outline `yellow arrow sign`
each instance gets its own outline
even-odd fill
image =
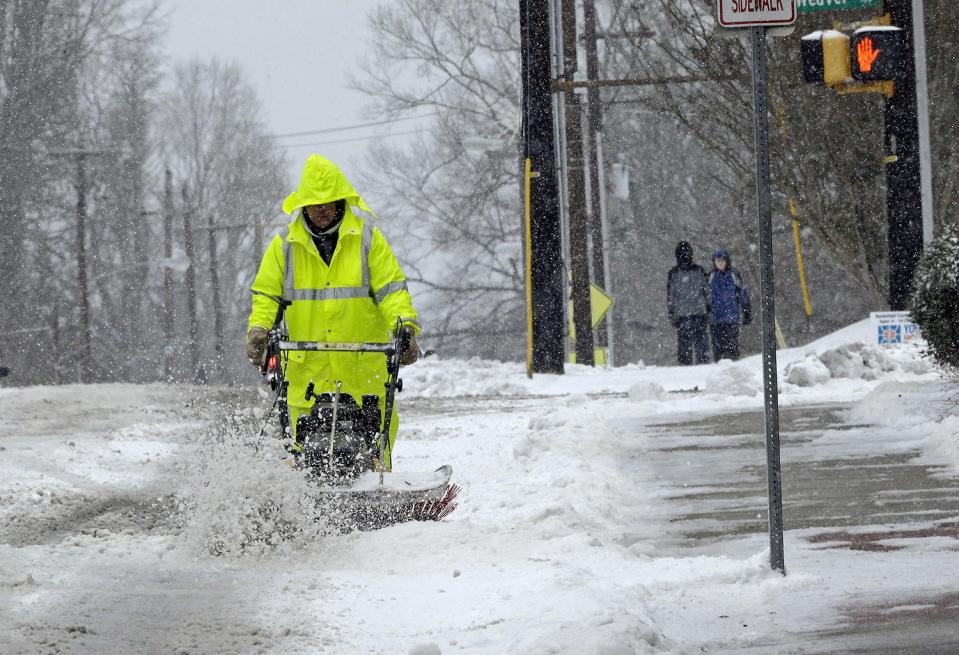
[[[602,320],[614,304],[614,300],[609,296],[599,287],[591,283],[590,288],[591,316],[591,325],[595,328]]]
[[[591,327],[595,328],[602,320],[614,304],[614,300],[609,296],[599,287],[590,282]],[[573,318],[573,301],[570,293],[568,304],[569,306],[568,318],[569,316],[569,331],[571,340],[575,340],[575,328]]]

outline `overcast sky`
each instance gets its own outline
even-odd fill
[[[276,135],[342,127],[371,121],[362,112],[365,101],[363,96],[347,88],[347,72],[356,68],[371,38],[366,21],[367,11],[385,0],[284,0],[274,3],[261,0],[168,0],[169,28],[167,51],[173,60],[216,55],[225,60],[239,62],[261,99],[271,131]],[[290,185],[295,185],[303,163],[309,154],[315,152],[335,161],[350,179],[358,179],[358,163],[369,142],[328,143],[375,134],[389,134],[389,126],[276,140],[282,144],[317,144],[286,148],[293,168]],[[410,123],[400,123],[392,129],[397,132],[410,130]]]

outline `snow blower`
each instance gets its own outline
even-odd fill
[[[364,528],[373,528],[410,520],[440,520],[454,510],[459,487],[450,483],[452,467],[444,465],[431,472],[398,472],[384,466],[396,393],[402,391],[402,381],[399,377],[400,358],[410,340],[409,330],[398,322],[388,343],[289,341],[284,313],[290,302],[274,297],[279,306],[276,320],[268,335],[266,352],[261,371],[276,395],[274,407],[278,407],[280,427],[284,438],[292,438],[292,466],[305,471],[319,502],[330,509],[330,515],[345,517],[349,524]],[[313,402],[308,414],[299,415],[295,426],[290,425],[288,402],[289,383],[284,376],[290,353],[295,351],[381,353],[386,358],[385,406],[381,412],[378,395],[363,395],[359,402],[338,383],[335,392],[316,393],[312,382],[307,386],[304,400]]]

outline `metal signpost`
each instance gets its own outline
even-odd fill
[[[796,20],[796,0],[718,0],[719,23],[724,27],[751,27],[756,167],[757,215],[759,236],[762,304],[763,367],[770,548],[770,562],[773,569],[785,574],[783,542],[782,487],[781,473],[777,368],[771,215],[767,85],[765,46],[766,28],[789,25]]]

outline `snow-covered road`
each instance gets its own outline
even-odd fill
[[[760,392],[757,360],[681,369],[633,365],[606,372],[573,367],[567,376],[527,379],[515,363],[424,361],[407,370],[396,469],[424,470],[449,462],[462,491],[458,509],[444,522],[403,524],[371,532],[331,533],[305,502],[303,479],[282,464],[279,444],[257,440],[260,415],[270,404],[253,390],[108,385],[0,390],[0,653],[575,653],[828,652],[828,643],[865,648],[888,628],[931,606],[947,619],[958,604],[947,601],[959,581],[954,563],[959,543],[949,529],[918,534],[956,520],[959,420],[949,386],[911,354],[878,354],[839,335],[814,347],[781,352],[783,387],[787,577],[768,570]],[[856,536],[829,534],[836,525],[882,548],[849,549]],[[902,485],[900,464],[930,483]]]

